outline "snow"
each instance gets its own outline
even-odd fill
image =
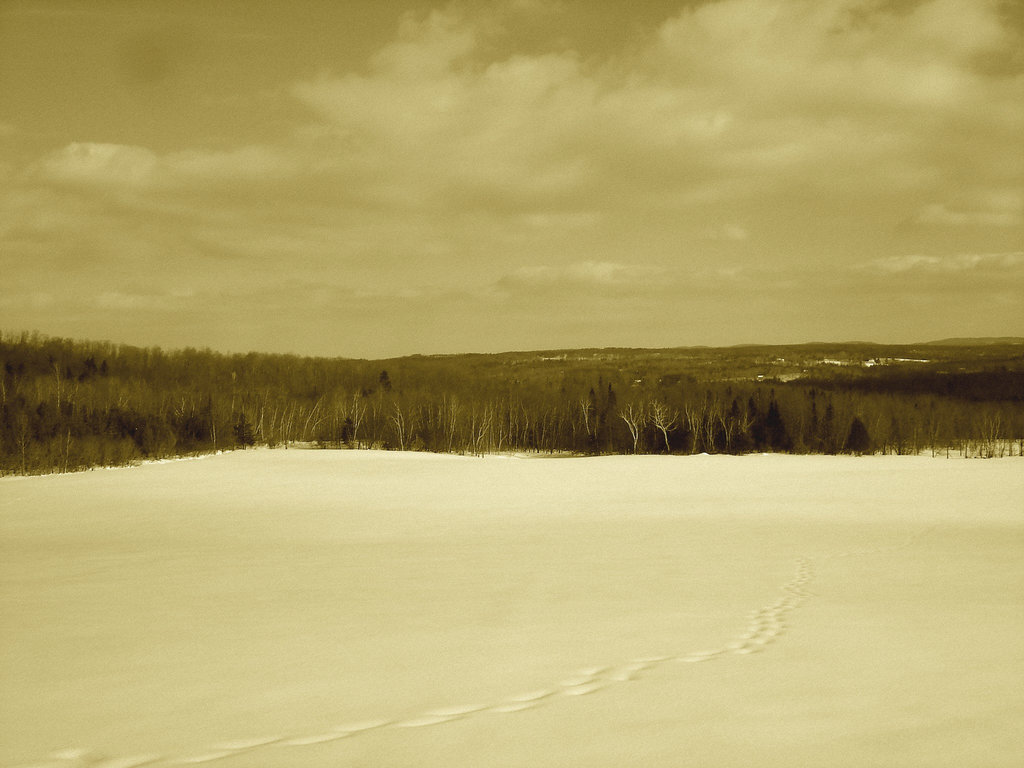
[[[920,457],[628,456],[549,460],[344,451],[263,451],[107,471],[0,481],[0,766],[244,765],[249,766],[581,766],[662,765],[996,766],[1024,764],[1019,724],[1024,718],[1024,473],[1019,458],[982,461]]]

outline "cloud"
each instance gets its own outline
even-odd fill
[[[453,4],[442,10],[432,10],[422,20],[413,12],[406,12],[401,19],[396,39],[377,52],[371,59],[371,68],[378,72],[385,72],[414,80],[428,79],[432,76],[444,75],[450,68],[471,54],[478,44],[479,30],[476,26],[466,23],[463,15]]]
[[[442,57],[443,67],[433,58],[439,45],[432,40],[437,22],[426,23],[427,46],[402,45],[401,54],[389,55],[366,76],[350,75],[297,84],[292,93],[326,119],[336,137],[340,171],[365,186],[371,197],[389,203],[420,206],[437,204],[439,196],[459,206],[472,205],[474,200],[528,201],[541,208],[577,192],[590,176],[589,160],[579,152],[566,151],[565,137],[577,131],[586,115],[589,86],[578,77],[578,63],[571,54],[553,54],[540,57],[514,57],[469,73],[457,69]],[[424,56],[422,63],[411,63],[416,54]]]
[[[534,265],[521,267],[501,277],[492,287],[502,292],[526,295],[559,292],[569,295],[603,294],[647,298],[671,295],[681,298],[703,296],[733,297],[739,304],[755,294],[785,296],[787,301],[809,292],[861,294],[878,290],[879,286],[907,288],[911,280],[918,280],[917,286],[953,291],[966,285],[1024,283],[1024,252],[1012,252],[941,255],[911,254],[879,258],[838,268],[825,266],[814,268],[765,264],[743,265],[731,262],[709,267],[679,265],[669,268],[650,265],[594,261],[583,261],[560,266]]]
[[[729,224],[706,229],[703,235],[710,240],[715,240],[739,242],[748,240],[750,236],[748,231],[745,227],[735,224]]]
[[[266,146],[249,145],[229,150],[187,150],[160,155],[144,147],[106,143],[74,142],[43,157],[29,172],[29,177],[43,181],[85,186],[101,190],[137,190],[144,188],[192,191],[212,183],[248,183],[287,180],[309,169],[292,151]]]
[[[1024,223],[1024,194],[1020,189],[981,190],[967,195],[959,194],[954,202],[946,203],[932,203],[922,206],[914,217],[915,224],[927,225],[950,226],[956,227],[967,226],[1010,227],[1018,226]]]
[[[549,301],[554,297],[574,307],[598,299],[614,301],[620,307],[624,304],[666,308],[682,302],[715,300],[734,301],[739,307],[756,295],[792,296],[800,290],[809,289],[818,278],[803,271],[768,266],[750,267],[731,262],[705,266],[678,264],[671,266],[600,261],[581,261],[560,266],[540,265],[524,266],[502,276],[480,294],[496,300]]]
[[[180,310],[182,301],[191,297],[192,292],[178,292],[155,294],[130,294],[117,291],[104,291],[93,298],[92,303],[96,308],[103,310],[138,312],[147,312],[154,311],[163,312]]]
[[[47,310],[55,304],[55,299],[52,293],[43,291],[35,291],[18,295],[0,296],[0,308],[12,308],[17,309],[30,308],[33,310]]]
[[[591,228],[601,220],[600,214],[592,211],[557,211],[552,213],[540,212],[523,214],[520,218],[522,222],[532,228],[573,230]]]
[[[762,110],[848,110],[870,105],[907,111],[944,106],[961,107],[976,83],[972,71],[976,58],[985,55],[995,58],[1012,56],[1014,37],[1001,22],[998,1],[926,0],[909,6],[844,0],[723,0],[686,9],[659,29],[657,49],[666,71],[690,84],[701,80],[727,86],[726,94],[741,94],[744,100]]]
[[[941,256],[927,255],[908,255],[880,258],[858,266],[855,270],[866,272],[877,272],[891,275],[914,274],[943,274],[952,275],[968,272],[983,272],[1024,275],[1024,252],[1011,252],[1007,253],[963,254]]]
[[[936,317],[950,315],[972,322],[981,318],[992,318],[990,325],[994,329],[1018,326],[1016,318],[1024,316],[1024,251],[994,253],[970,253],[939,255],[914,254],[881,258],[858,264],[843,272],[825,277],[835,285],[828,290],[829,295],[841,293],[875,303],[889,302],[892,313],[902,307],[935,312]]]
[[[1020,225],[1024,219],[1020,211],[987,211],[952,209],[945,204],[928,204],[920,209],[914,220],[920,224],[958,226],[985,226],[1008,227]]]
[[[425,14],[405,13],[392,40],[367,59],[365,70],[323,74],[293,84],[285,96],[306,107],[314,125],[299,126],[286,141],[216,150],[199,148],[160,154],[144,147],[79,142],[52,153],[38,163],[38,177],[54,182],[191,192],[215,185],[288,185],[301,179],[322,195],[345,195],[349,204],[404,210],[488,211],[542,216],[584,210],[595,213],[712,204],[750,206],[759,194],[786,197],[814,187],[840,205],[863,204],[878,195],[932,194],[905,214],[915,222],[1010,227],[1020,222],[1020,208],[990,210],[935,199],[936,181],[961,172],[966,161],[979,186],[1006,186],[1007,164],[1024,123],[1019,91],[1023,76],[1012,68],[1020,34],[1001,20],[998,4],[987,0],[928,0],[900,9],[865,0],[722,0],[685,7],[634,47],[585,58],[566,45],[528,52],[509,49],[508,33],[519,18],[540,13],[531,3],[455,4]],[[709,237],[707,225],[692,230],[694,237]],[[718,239],[740,241],[720,228]]]
[[[140,146],[116,131],[50,148],[21,163],[0,164],[0,248],[15,267],[4,278],[24,290],[62,279],[110,310],[159,311],[165,289],[193,289],[208,300],[230,286],[241,296],[270,295],[295,276],[320,290],[281,294],[325,306],[390,300],[396,309],[415,302],[419,319],[455,294],[474,309],[564,307],[545,321],[609,324],[608,304],[633,307],[636,327],[678,311],[679,301],[701,302],[707,322],[752,303],[785,312],[827,289],[860,298],[915,291],[950,302],[960,285],[1001,295],[1020,284],[1019,242],[1024,216],[1019,138],[1024,132],[1021,26],[1006,21],[996,0],[725,0],[689,4],[618,48],[578,46],[570,37],[536,32],[525,47],[518,31],[543,28],[556,12],[549,3],[463,3],[401,17],[393,37],[361,62],[235,94],[268,116],[268,128],[245,141]],[[8,131],[3,145],[30,146]],[[586,3],[561,12],[596,13]],[[229,108],[207,99],[210,111]]]
[[[43,158],[38,167],[39,174],[43,179],[52,181],[121,187],[131,187],[150,182],[159,164],[158,156],[147,148],[104,143],[75,142]]]
[[[538,266],[524,266],[501,278],[497,283],[497,287],[519,289],[586,288],[635,290],[652,284],[663,271],[657,268],[641,265],[630,265],[611,262],[587,260],[558,267],[542,265]]]
[[[406,16],[397,40],[373,58],[368,73],[328,76],[295,85],[293,95],[321,115],[364,167],[377,169],[377,191],[385,198],[432,205],[445,196],[462,206],[474,198],[493,204],[546,207],[568,199],[586,199],[607,205],[640,203],[668,192],[683,200],[715,193],[724,178],[742,179],[737,188],[750,194],[765,187],[809,178],[834,190],[859,185],[868,190],[893,179],[896,164],[903,179],[917,180],[954,145],[986,135],[993,156],[1010,147],[1010,132],[1024,123],[1013,79],[988,78],[975,66],[979,58],[1008,61],[1019,39],[1001,23],[996,3],[961,0],[930,0],[900,13],[873,2],[724,0],[688,8],[666,21],[639,51],[619,53],[604,61],[585,61],[570,50],[490,58],[501,24],[485,12],[470,14],[453,5],[422,18]],[[966,131],[935,135],[935,144],[921,128],[934,125],[939,114],[955,118]],[[919,156],[925,172],[906,170],[906,153]],[[993,110],[1003,115],[1003,125],[986,123]]]

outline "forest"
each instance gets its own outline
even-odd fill
[[[479,454],[509,452],[584,454],[621,453],[744,453],[748,452],[942,454],[978,457],[1019,456],[1024,448],[1024,346],[1019,339],[987,343],[975,340],[905,346],[860,343],[716,348],[564,350],[408,357],[374,361],[259,353],[229,354],[197,349],[168,350],[50,337],[28,332],[0,333],[0,474],[53,473],[263,445],[275,448],[367,448]]]

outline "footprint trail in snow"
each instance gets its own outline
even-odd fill
[[[190,754],[174,755],[148,754],[116,757],[106,756],[85,749],[67,749],[54,752],[39,762],[21,765],[15,768],[134,768],[144,766],[155,768],[204,764],[224,760],[260,749],[293,749],[332,742],[386,729],[414,729],[439,726],[464,719],[512,714],[539,708],[565,697],[579,697],[598,693],[613,686],[640,680],[644,673],[659,667],[677,663],[705,663],[731,656],[743,656],[763,652],[785,634],[789,627],[791,614],[804,603],[811,594],[807,588],[815,573],[810,558],[801,558],[796,561],[796,574],[780,588],[782,595],[773,601],[747,614],[747,629],[720,647],[671,655],[637,657],[612,665],[581,668],[549,687],[511,695],[502,700],[488,703],[462,704],[430,709],[402,719],[385,719],[343,723],[325,731],[224,740]],[[919,531],[896,545],[834,554],[833,558],[872,554],[906,548],[925,531]]]

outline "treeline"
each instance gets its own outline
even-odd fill
[[[989,370],[966,372],[951,372],[938,370],[884,369],[873,371],[868,375],[847,376],[842,374],[826,379],[811,378],[805,381],[809,386],[822,385],[832,388],[850,389],[866,392],[918,395],[940,394],[952,398],[981,402],[1000,401],[1024,403],[1024,370],[1011,370],[1001,365]]]
[[[933,373],[908,383],[895,376],[893,386],[835,381],[760,381],[727,377],[729,350],[723,350],[713,378],[686,371],[673,375],[646,376],[627,353],[576,365],[542,357],[531,359],[483,355],[406,358],[376,362],[263,354],[229,355],[191,349],[174,351],[21,334],[0,336],[0,473],[56,472],[257,445],[374,448],[482,454],[507,451],[598,453],[736,453],[770,451],[809,453],[916,453],[927,451],[989,456],[1021,453],[1024,424],[1020,373],[1004,369],[981,372],[978,386]]]

